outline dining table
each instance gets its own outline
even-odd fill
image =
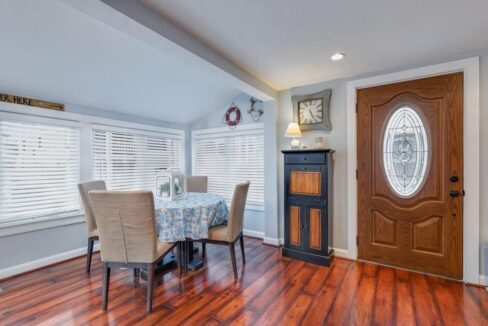
[[[219,195],[211,193],[196,193],[192,192],[186,194],[183,198],[175,200],[168,200],[157,197],[155,199],[156,221],[159,240],[169,242],[183,241],[189,246],[188,251],[189,255],[187,264],[188,268],[194,270],[200,268],[204,263],[200,260],[193,256],[193,244],[190,240],[199,240],[208,238],[210,228],[219,225],[224,224],[228,221],[229,210],[225,198]]]

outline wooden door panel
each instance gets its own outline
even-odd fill
[[[378,211],[373,211],[372,228],[372,243],[375,244],[391,246],[396,247],[398,246],[397,240],[398,232],[398,225],[397,220],[389,218],[383,214]]]
[[[322,249],[322,220],[321,209],[310,208],[309,213],[310,218],[309,229],[309,247],[313,249],[320,250]]]
[[[432,216],[425,220],[413,223],[413,250],[419,252],[427,253],[443,254],[443,220],[441,216]]]
[[[290,217],[289,219],[290,223],[289,229],[290,235],[289,239],[291,245],[300,246],[301,244],[301,220],[300,207],[296,206],[289,206],[290,213],[289,211]]]
[[[462,279],[462,216],[463,198],[449,196],[452,190],[463,192],[463,73],[446,75],[358,90],[358,139],[358,234],[359,238],[358,249],[360,259]],[[414,176],[420,176],[415,186],[408,191],[398,192],[401,187],[405,189]],[[393,116],[400,122],[389,129],[389,141],[385,141],[386,129],[391,127],[390,120]],[[426,156],[426,165],[419,165]],[[452,181],[451,176],[456,176],[459,181]],[[384,153],[391,156],[384,160]]]

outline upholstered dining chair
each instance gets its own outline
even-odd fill
[[[178,262],[181,276],[181,242],[172,243],[158,241],[157,233],[153,195],[152,191],[89,191],[89,193],[99,233],[101,252],[101,257],[103,264],[103,310],[107,310],[109,289],[110,271],[112,267],[125,267],[132,268],[136,271],[141,268],[147,268],[147,311],[152,312],[153,289],[155,266],[161,260],[178,245]]]
[[[194,192],[207,193],[208,187],[208,177],[206,176],[187,176],[186,178],[187,188],[187,192]],[[205,243],[202,243],[202,259],[205,259],[206,255],[206,247]]]
[[[187,184],[187,192],[200,192],[205,193],[207,192],[208,184],[208,177],[206,176],[187,176],[186,180]]]
[[[250,182],[248,182],[237,184],[235,188],[229,214],[227,225],[220,225],[209,229],[209,235],[208,239],[203,239],[202,242],[225,245],[229,246],[235,280],[238,278],[235,251],[235,242],[240,239],[240,244],[243,264],[245,264],[245,257],[243,233],[243,221],[244,213]]]
[[[88,240],[87,250],[86,267],[86,273],[90,273],[90,270],[94,243],[99,240],[99,238],[96,221],[94,216],[89,197],[88,193],[92,190],[106,190],[106,185],[104,181],[89,181],[91,182],[78,183],[78,189],[83,203],[85,214],[86,225]]]

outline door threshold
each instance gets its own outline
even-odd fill
[[[452,278],[446,276],[435,274],[424,272],[396,266],[370,261],[358,258],[357,262],[358,261],[361,262],[368,263],[380,266],[388,267],[391,268],[410,272],[425,275],[444,279],[458,282],[463,283],[470,285],[472,285],[468,283],[463,281],[463,280]]]

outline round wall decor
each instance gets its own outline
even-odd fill
[[[227,125],[231,127],[234,127],[240,122],[241,118],[241,114],[240,109],[236,106],[231,106],[227,111],[225,115],[225,120]]]

